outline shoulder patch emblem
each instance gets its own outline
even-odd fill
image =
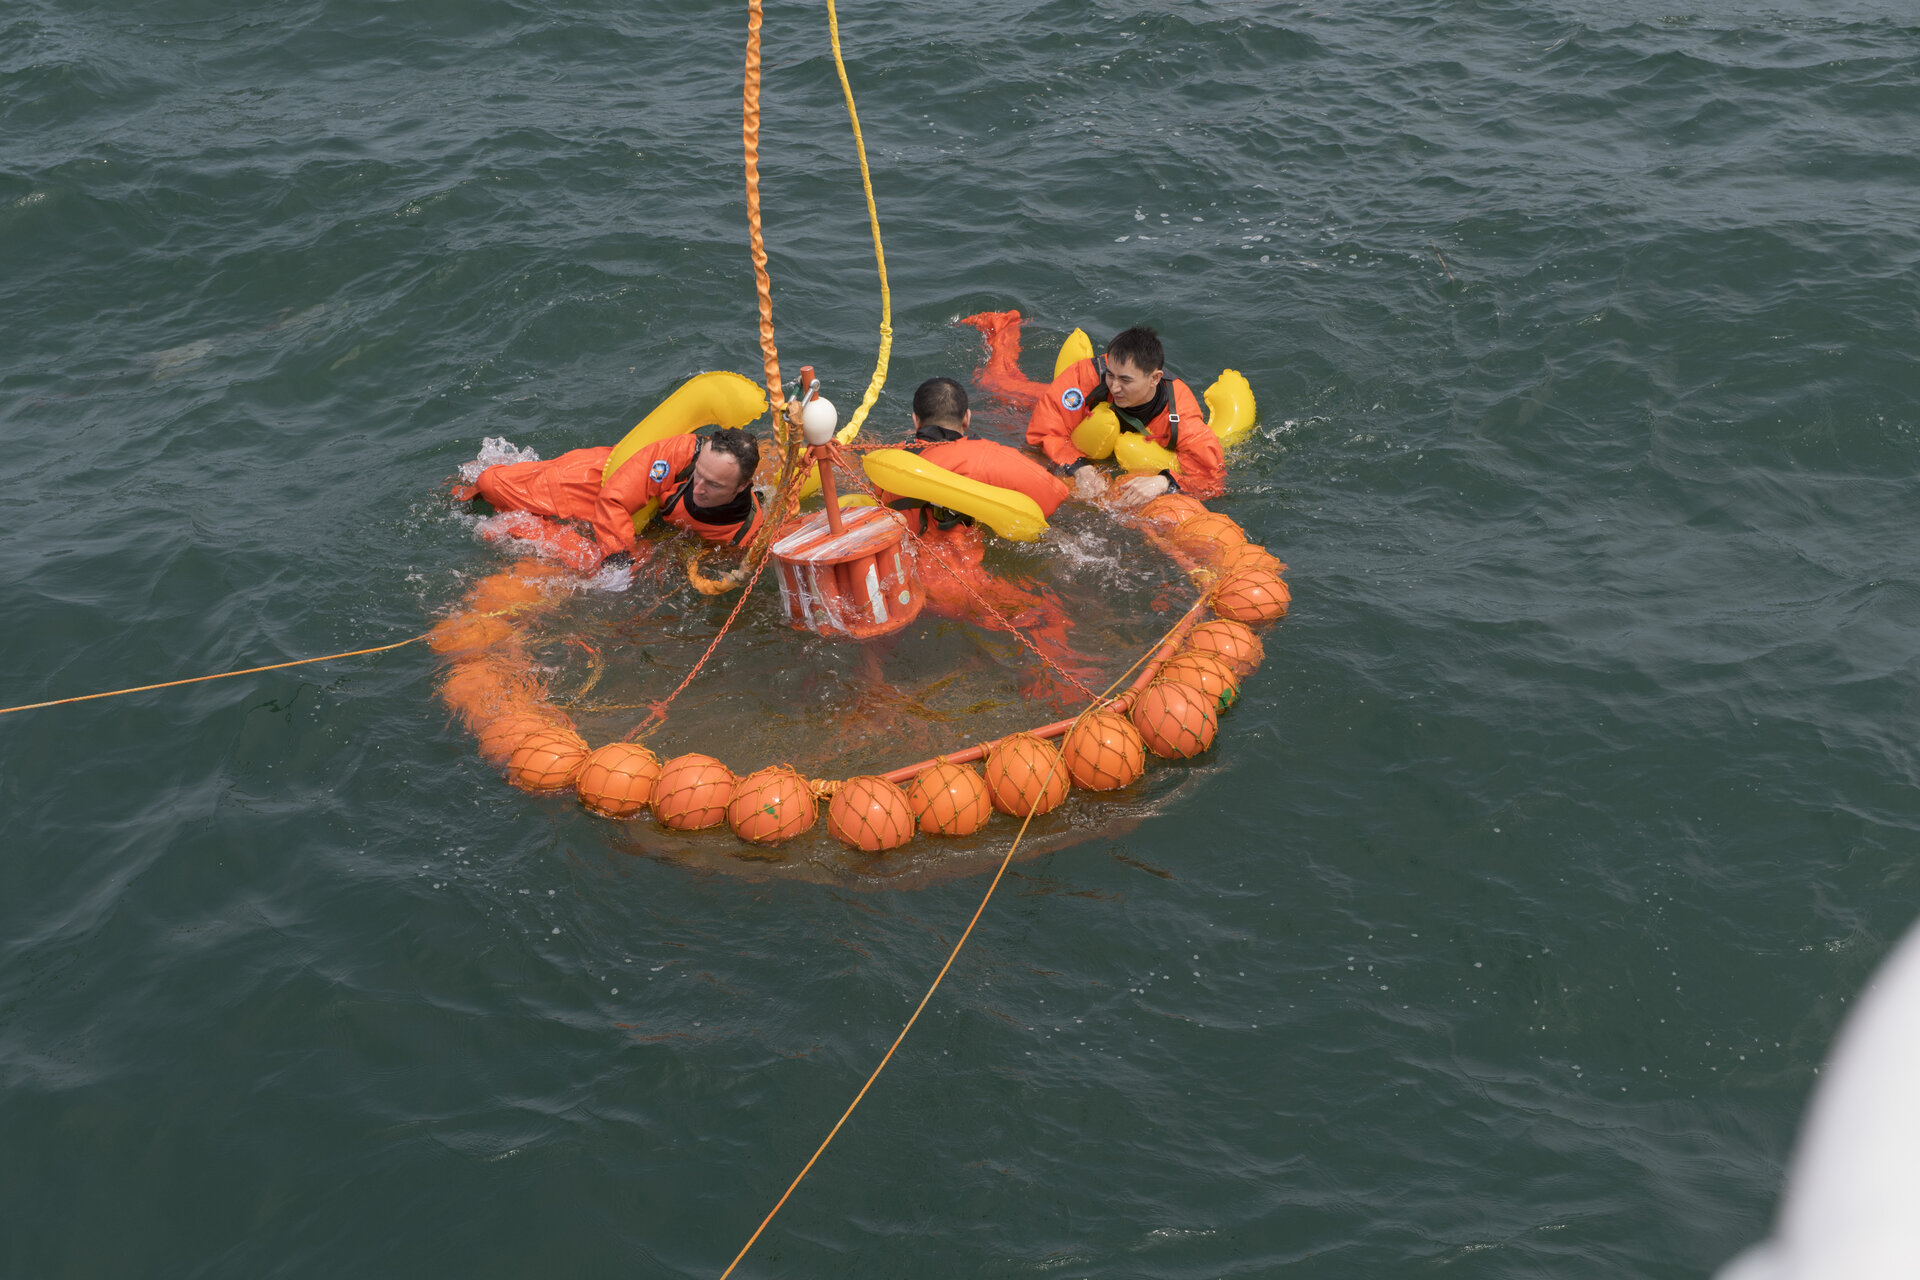
[[[1061,396],[1061,403],[1063,407],[1071,411],[1080,409],[1084,402],[1084,396],[1078,388],[1068,387]]]
[[[665,480],[669,474],[670,468],[668,462],[664,459],[657,459],[651,465],[648,473],[650,480],[657,483]]]

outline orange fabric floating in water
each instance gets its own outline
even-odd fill
[[[1049,384],[1033,382],[1022,374],[1019,367],[1022,316],[1018,310],[987,312],[964,317],[958,322],[975,328],[982,333],[988,352],[988,363],[975,371],[974,380],[979,386],[993,394],[1023,406],[1032,406],[1048,393]]]

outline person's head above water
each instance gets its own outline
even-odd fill
[[[704,508],[722,507],[737,498],[752,480],[759,462],[759,446],[754,435],[740,428],[724,428],[711,433],[695,456],[689,496],[695,505]]]
[[[971,416],[965,389],[952,378],[934,377],[920,384],[913,396],[912,415],[917,437],[923,440],[939,441],[961,438],[968,434]]]
[[[1109,344],[1106,351],[1108,393],[1114,405],[1120,408],[1132,408],[1147,405],[1157,394],[1164,372],[1164,349],[1155,330],[1145,326],[1134,326],[1117,335]]]

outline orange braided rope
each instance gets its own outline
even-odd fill
[[[751,249],[759,311],[759,334],[765,377],[777,441],[784,448],[789,433],[777,349],[775,345],[767,255],[762,230],[759,184],[759,136],[760,112],[762,0],[749,0],[749,13],[743,103],[743,139],[746,195]]]
[[[847,1108],[719,1278],[728,1279],[820,1158],[874,1084],[933,997],[965,945],[1001,881],[1035,814],[1030,809],[970,920],[912,1014]],[[1171,638],[1176,630],[1186,621],[1184,617],[1101,693],[1093,698],[1075,721],[1093,711]],[[1046,791],[1065,756],[1057,752],[1041,791]]]

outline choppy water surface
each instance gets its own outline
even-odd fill
[[[1066,330],[1157,323],[1190,379],[1241,368],[1262,406],[1222,507],[1290,563],[1296,601],[1210,755],[1133,824],[1017,865],[913,1039],[749,1261],[751,1275],[1702,1276],[1763,1230],[1797,1116],[1845,1002],[1916,910],[1916,292],[1918,27],[1895,5],[1100,5],[848,5],[841,16],[886,229],[899,336],[875,429],[899,431],[915,383],[978,362],[964,313],[1016,305],[1029,315],[1030,373]],[[965,923],[984,881],[924,875],[905,888],[745,877],[629,851],[578,808],[505,788],[432,696],[432,654],[397,653],[0,719],[0,1227],[6,1275],[717,1275],[857,1087]],[[485,436],[553,453],[612,439],[690,371],[758,367],[737,150],[743,11],[702,5],[159,2],[129,10],[25,0],[0,13],[0,407],[7,438],[0,701],[9,704],[381,643],[417,633],[499,560],[443,495]],[[777,3],[768,13],[767,212],[783,356],[817,363],[849,404],[869,371],[879,307],[821,9]]]

